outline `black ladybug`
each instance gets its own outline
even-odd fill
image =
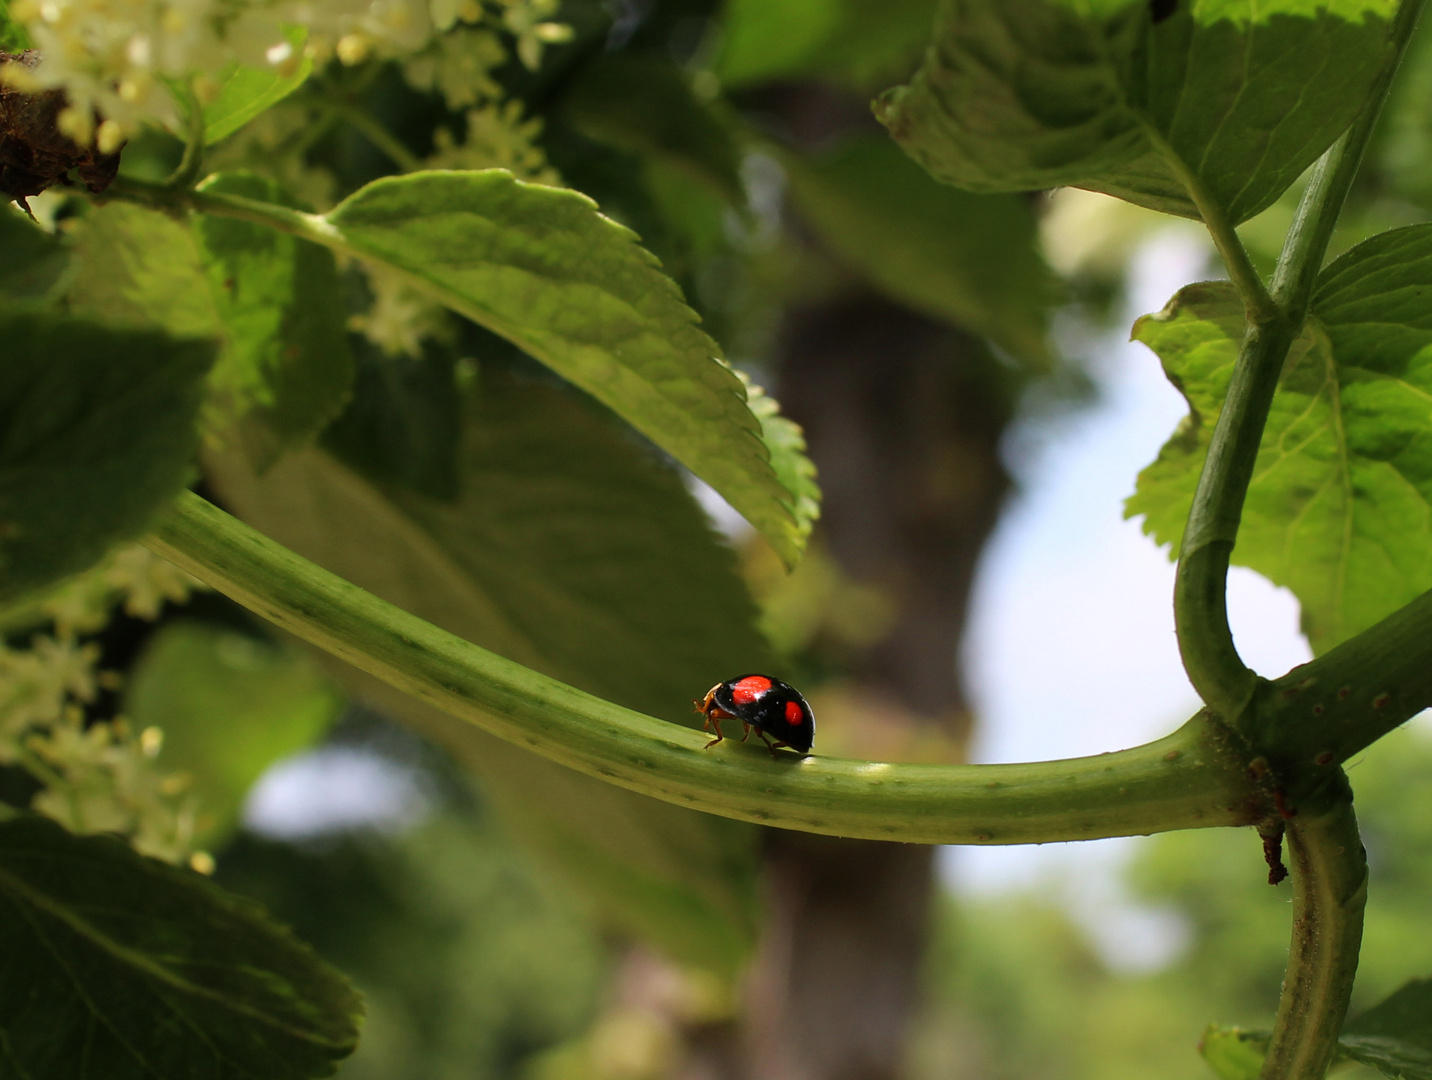
[[[722,719],[736,719],[743,723],[745,742],[753,726],[776,758],[776,748],[787,747],[805,754],[810,752],[814,736],[814,718],[811,708],[799,691],[785,683],[762,674],[747,674],[713,686],[701,701],[693,701],[696,710],[706,718],[702,730],[714,730],[716,736],[706,747],[713,746],[724,738],[719,725]],[[776,738],[774,744],[768,736]]]

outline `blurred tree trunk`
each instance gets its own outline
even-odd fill
[[[957,661],[976,564],[1009,484],[997,450],[1011,413],[1010,390],[983,344],[862,290],[789,314],[782,340],[779,396],[786,411],[804,426],[825,495],[821,535],[827,548],[854,579],[881,587],[895,603],[896,618],[890,633],[855,657],[852,672],[859,694],[894,705],[910,724],[936,730],[947,738],[952,759],[961,757],[972,723]],[[934,878],[933,847],[831,838],[772,830],[766,836],[767,920],[745,1000],[742,1080],[885,1080],[899,1075],[908,1022],[917,1001]]]

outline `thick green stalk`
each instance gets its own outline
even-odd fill
[[[1193,501],[1181,551],[1175,590],[1176,628],[1183,660],[1191,681],[1209,707],[1229,723],[1238,723],[1259,682],[1239,657],[1226,616],[1226,575],[1265,424],[1288,349],[1302,328],[1311,292],[1339,215],[1420,12],[1423,0],[1402,0],[1390,31],[1390,54],[1360,116],[1317,164],[1288,234],[1272,283],[1272,310],[1267,308],[1261,282],[1241,264],[1246,255],[1222,217],[1205,213],[1205,220],[1249,311],[1249,324]]]
[[[1258,744],[1277,776],[1307,778],[1310,784],[1432,704],[1432,594],[1431,590],[1367,630],[1306,665],[1294,669],[1262,690],[1258,708],[1249,715],[1258,728]]]
[[[192,494],[185,494],[146,542],[151,549],[277,625],[441,709],[565,766],[665,801],[747,821],[825,834],[926,843],[997,844],[1034,843],[1255,823],[1269,812],[1220,725],[1200,714],[1165,739],[1133,749],[1088,758],[1017,765],[942,766],[865,762],[785,755],[774,762],[765,748],[729,740],[707,751],[702,733],[618,707],[475,646],[395,607],[310,563]]]
[[[1259,1080],[1323,1080],[1334,1054],[1346,1012],[1358,962],[1367,886],[1367,868],[1346,779],[1339,770],[1316,797],[1306,799],[1287,823],[1286,837],[1294,880],[1294,920],[1288,968],[1270,1045]]]
[[[1297,332],[1282,320],[1248,328],[1225,401],[1212,435],[1207,459],[1195,494],[1183,540],[1175,586],[1175,625],[1183,661],[1191,682],[1210,709],[1230,723],[1236,723],[1253,695],[1258,679],[1239,657],[1227,618],[1226,601],[1227,572],[1264,427],[1286,353]]]

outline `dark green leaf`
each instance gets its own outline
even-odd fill
[[[394,488],[378,488],[316,450],[290,455],[260,480],[231,457],[212,476],[228,505],[273,537],[350,580],[474,642],[613,701],[676,721],[695,722],[690,702],[721,678],[767,665],[770,656],[753,629],[754,610],[734,569],[733,556],[715,537],[677,476],[610,420],[567,390],[484,377],[466,415],[458,497],[446,502]],[[729,973],[741,960],[752,929],[753,833],[743,826],[656,802],[562,769],[365,679],[360,688],[449,748],[479,776],[518,834],[564,867],[610,918],[689,960]]]
[[[892,297],[928,314],[985,335],[1016,356],[1037,365],[1047,361],[1046,323],[1050,302],[1056,295],[1053,277],[1038,251],[1034,206],[1017,196],[969,194],[937,183],[886,139],[859,137],[815,158],[787,156],[787,170],[796,204],[830,248]]]
[[[1350,251],[1327,268],[1319,278],[1308,326],[1290,353],[1261,446],[1233,559],[1290,588],[1302,604],[1304,629],[1319,654],[1365,628],[1432,587],[1432,361],[1426,348],[1432,339],[1432,226],[1415,226],[1382,234]],[[1134,334],[1160,354],[1166,371],[1190,402],[1190,417],[1139,479],[1138,492],[1127,502],[1128,515],[1145,514],[1145,530],[1177,549],[1213,422],[1218,415],[1243,331],[1242,308],[1229,285],[1194,285],[1181,291],[1161,314],[1140,319]]]
[[[945,0],[937,25],[935,46],[910,84],[887,93],[878,105],[881,118],[905,148],[940,180],[975,191],[1017,191],[1072,185],[1103,191],[1165,212],[1198,216],[1184,177],[1191,177],[1234,222],[1247,219],[1272,203],[1350,123],[1389,54],[1387,32],[1394,0],[1341,0],[1319,5],[1300,0],[1179,0],[1171,15],[1156,22],[1145,0]]]
[[[324,434],[323,444],[350,465],[379,483],[407,488],[440,499],[455,498],[458,488],[458,448],[462,425],[462,396],[458,387],[456,356],[429,340],[421,357],[389,356],[363,338],[355,341],[355,390],[349,406]]]
[[[258,468],[266,468],[282,453],[315,437],[342,409],[352,388],[353,364],[345,329],[346,309],[331,251],[264,226],[230,218],[200,215],[194,223],[216,310],[225,332],[226,346],[210,384],[220,409],[225,412]],[[287,205],[276,184],[256,176],[236,173],[211,176],[199,189]]]
[[[69,253],[60,241],[33,224],[16,210],[0,205],[0,259],[0,305],[15,301],[40,301],[48,298],[56,291],[69,265]]]
[[[0,368],[0,599],[7,600],[82,570],[100,559],[113,543],[143,534],[156,513],[186,485],[197,440],[196,419],[213,350],[207,342],[174,340],[154,331],[109,330],[91,323],[32,315],[14,315],[0,320],[5,359]]]
[[[355,1045],[362,1002],[344,979],[250,903],[231,896],[191,872],[138,856],[120,840],[105,836],[74,837],[47,819],[22,815],[0,826],[0,1071],[17,1080],[192,1080],[301,1080],[329,1075]]]
[[[261,468],[287,449],[312,439],[340,410],[351,388],[352,362],[343,326],[343,304],[331,253],[314,245],[258,225],[227,218],[200,217],[193,229],[162,214],[118,202],[91,210],[76,229],[77,269],[68,295],[74,311],[119,326],[158,326],[177,336],[206,336],[224,343],[211,380],[205,425],[221,439],[238,442]],[[283,201],[269,182],[250,176],[222,175],[205,184],[216,190]]]
[[[693,91],[687,73],[675,63],[649,55],[612,54],[585,67],[567,95],[564,106],[578,127],[591,137],[640,154],[659,159],[710,185],[732,204],[744,203],[739,150],[729,129]]]
[[[349,198],[326,217],[354,251],[407,272],[413,282],[458,312],[506,338],[603,402],[712,486],[768,540],[789,565],[797,561],[810,525],[809,507],[778,480],[758,422],[744,402],[742,385],[684,302],[677,287],[629,231],[599,214],[591,201],[578,193],[519,182],[503,170],[461,173],[421,173],[376,181]]]
[[[715,71],[727,85],[745,85],[779,78],[818,77],[871,90],[908,75],[928,41],[937,0],[728,0],[723,11],[721,46]]]
[[[284,32],[295,58],[287,75],[278,68],[261,68],[239,64],[233,65],[220,76],[218,93],[203,106],[206,143],[211,144],[231,134],[252,119],[290,94],[307,80],[312,70],[312,60],[304,52],[307,33],[304,27],[290,26]]]
[[[1339,1040],[1339,1048],[1347,1057],[1373,1067],[1395,1080],[1432,1080],[1432,979],[1416,979],[1409,982],[1382,1002],[1363,1012],[1345,1026]]]
[[[1334,1064],[1354,1061],[1374,1068],[1393,1080],[1432,1080],[1432,979],[1414,979],[1377,1005],[1365,1011],[1347,1023],[1339,1037]],[[1257,1080],[1270,1040],[1270,1032],[1210,1026],[1200,1043],[1200,1051],[1222,1080]]]
[[[305,656],[221,627],[182,620],[164,625],[148,644],[127,681],[123,711],[137,730],[153,726],[163,731],[162,768],[191,776],[200,803],[195,842],[208,847],[225,837],[236,821],[249,787],[271,763],[312,744],[327,729],[343,702]]]

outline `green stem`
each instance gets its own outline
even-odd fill
[[[330,100],[323,103],[324,107],[351,125],[404,172],[420,171],[423,167],[422,161],[368,112],[356,105],[344,101]]]
[[[1269,293],[1224,208],[1207,190],[1198,176],[1151,123],[1144,123],[1145,135],[1183,186],[1196,206],[1234,285],[1243,301],[1249,322],[1254,324],[1276,321],[1281,314]]]
[[[320,216],[277,204],[219,192],[175,189],[129,177],[120,177],[109,186],[101,200],[113,198],[169,212],[185,209],[248,221],[291,234],[345,253],[354,253],[339,231]]]
[[[741,820],[825,834],[925,843],[1012,844],[1139,834],[1187,828],[1252,824],[1269,813],[1221,726],[1200,714],[1165,739],[1129,750],[1082,759],[1014,765],[940,766],[847,761],[817,756],[771,758],[765,749],[729,741],[706,751],[707,737],[697,731],[632,712],[497,656],[417,618],[308,562],[204,501],[187,492],[149,538],[146,546],[260,615],[386,682],[508,741],[586,774],[669,802]]]
[[[1294,881],[1294,920],[1289,962],[1270,1045],[1259,1080],[1323,1080],[1334,1054],[1351,993],[1359,955],[1367,886],[1367,868],[1346,779],[1339,770],[1319,795],[1304,802],[1287,824],[1286,836]]]
[[[1236,722],[1251,699],[1258,680],[1242,661],[1233,640],[1226,609],[1227,572],[1264,427],[1284,359],[1295,334],[1285,321],[1251,325],[1244,339],[1224,404],[1212,434],[1208,454],[1195,494],[1183,540],[1175,586],[1175,625],[1183,662],[1191,682],[1208,706],[1229,723]]]
[[[1271,298],[1265,306],[1260,280],[1241,262],[1247,257],[1229,223],[1212,207],[1205,211],[1196,182],[1189,188],[1248,308],[1249,324],[1192,504],[1182,546],[1175,590],[1175,619],[1181,654],[1191,682],[1211,709],[1229,723],[1237,723],[1259,684],[1238,654],[1227,619],[1226,600],[1227,572],[1264,428],[1288,349],[1301,331],[1312,290],[1336,222],[1417,19],[1423,0],[1403,0],[1390,31],[1390,55],[1358,119],[1320,160],[1291,227],[1273,279]]]
[[[1432,594],[1431,590],[1362,633],[1268,685],[1257,710],[1259,743],[1276,775],[1318,777],[1359,752],[1425,708],[1432,707]]]
[[[175,170],[160,186],[169,189],[184,189],[192,187],[199,178],[202,171],[205,147],[205,124],[202,107],[191,87],[186,85],[183,91],[187,124],[186,142],[182,158]]]

